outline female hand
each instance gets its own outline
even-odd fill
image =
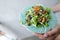
[[[41,39],[48,40],[55,40],[55,39],[60,33],[60,25],[57,25],[55,28],[44,34],[35,33],[33,34]]]

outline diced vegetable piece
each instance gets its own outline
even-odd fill
[[[38,18],[37,21],[40,22],[43,20],[40,18]]]
[[[40,6],[40,10],[44,10],[44,7],[42,6]]]
[[[44,16],[42,19],[42,23],[43,23],[47,20],[46,19]]]
[[[27,22],[28,27],[30,24],[30,22]]]
[[[45,10],[44,9],[42,13],[45,14],[48,12]]]
[[[48,27],[49,26],[48,23],[45,23],[45,26]]]
[[[35,6],[33,7],[34,11],[36,11],[40,10],[39,6]]]
[[[37,27],[39,28],[43,26],[39,23],[37,23]]]
[[[30,21],[31,19],[31,15],[28,15],[28,17],[27,17]]]
[[[49,9],[51,8],[46,8],[47,13],[49,14],[51,10]]]
[[[34,12],[35,17],[36,16],[40,14],[38,12]]]

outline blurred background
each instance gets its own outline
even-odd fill
[[[0,0],[0,26],[1,24],[0,29],[2,31],[8,33],[8,35],[9,35],[13,38],[15,39],[13,40],[40,40],[38,38],[34,36],[31,32],[27,31],[23,26],[19,24],[19,15],[22,9],[27,6],[33,4],[39,4],[37,3],[43,4],[43,5],[51,8],[57,4],[60,3],[60,0]],[[56,14],[55,14],[57,18],[57,23],[60,24],[59,22],[60,20],[59,16],[60,18],[59,14],[60,16],[59,12]],[[2,40],[2,39],[1,38],[1,40]]]

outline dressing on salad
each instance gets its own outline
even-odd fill
[[[25,21],[26,25],[30,26],[31,25],[37,27],[43,27],[41,26],[47,27],[50,25],[48,24],[51,18],[50,12],[50,8],[44,8],[44,7],[40,5],[41,6],[35,5],[37,6],[33,6],[27,11],[26,12]]]

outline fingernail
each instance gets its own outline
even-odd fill
[[[44,34],[44,37],[47,38],[48,37],[47,34]]]

